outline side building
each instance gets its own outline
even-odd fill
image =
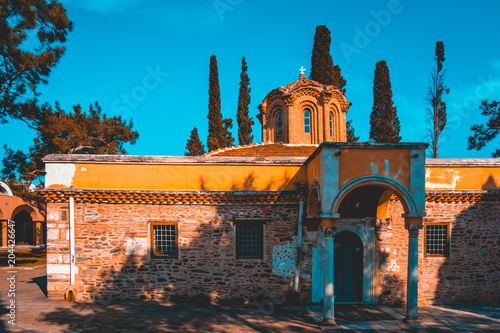
[[[8,229],[9,221],[14,226],[15,236],[15,245],[28,245],[35,246],[44,245],[46,240],[46,234],[45,219],[43,215],[35,206],[14,195],[12,191],[6,183],[0,181],[0,220],[1,226],[0,237],[1,247],[7,247],[10,239]]]

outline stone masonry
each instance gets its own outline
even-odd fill
[[[253,205],[226,206],[188,205],[114,204],[90,204],[76,203],[75,208],[75,235],[77,275],[75,283],[76,299],[80,301],[120,299],[167,300],[165,299],[203,297],[214,301],[222,299],[247,299],[259,296],[282,297],[288,294],[291,288],[293,259],[294,237],[297,233],[298,204]],[[47,253],[49,265],[69,264],[67,203],[49,203],[47,208],[49,228]],[[234,223],[238,220],[265,220],[264,259],[236,259],[235,250]],[[149,222],[172,221],[178,223],[178,259],[150,259],[149,250]],[[50,297],[62,298],[69,285],[69,275],[48,274],[48,292]],[[84,216],[85,212],[97,212],[98,217]]]

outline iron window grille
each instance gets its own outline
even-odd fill
[[[263,223],[258,222],[246,223],[240,223],[242,222],[236,224],[236,255],[237,259],[263,259],[263,241],[264,237],[263,228]]]
[[[151,258],[177,258],[178,248],[178,238],[177,223],[159,222],[157,223],[151,223]]]
[[[441,223],[439,224],[429,224],[425,225],[425,255],[429,257],[447,257],[449,254],[449,224],[445,223]]]

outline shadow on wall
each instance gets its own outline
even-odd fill
[[[471,204],[459,203],[454,205],[470,206],[460,212],[451,223],[450,248],[450,254],[446,259],[439,270],[439,281],[435,294],[434,304],[449,304],[483,306],[497,306],[500,302],[500,207],[499,203],[500,191],[492,190],[482,197],[480,201]]]
[[[126,300],[183,301],[187,300],[210,301],[235,300],[239,302],[249,302],[259,295],[262,299],[271,298],[276,303],[282,303],[290,292],[295,265],[296,241],[299,203],[281,203],[288,194],[281,194],[276,203],[267,205],[254,205],[240,204],[213,206],[197,205],[160,205],[141,208],[154,218],[148,218],[148,223],[137,223],[141,229],[149,228],[149,223],[177,222],[178,254],[176,259],[161,258],[147,259],[145,245],[142,251],[135,251],[133,243],[139,232],[144,242],[146,230],[132,232],[135,227],[130,227],[124,240],[112,247],[102,244],[109,244],[115,226],[104,222],[108,219],[103,216],[102,225],[87,223],[77,240],[76,260],[80,271],[77,282],[81,281],[85,289],[80,292],[82,298],[106,301],[120,299]],[[236,233],[240,225],[251,226],[261,231],[264,236],[262,259],[237,258]],[[81,238],[95,241],[78,244]],[[125,240],[132,243],[132,247],[125,245]]]
[[[231,191],[236,191],[240,190],[245,191],[263,191],[284,190],[292,184],[300,183],[301,178],[300,178],[299,174],[304,172],[303,170],[294,174],[289,174],[287,171],[282,177],[274,177],[266,184],[259,185],[259,174],[255,174],[252,172],[246,176],[245,176],[238,182],[233,181],[240,175],[228,174],[224,174],[215,180],[213,178],[205,179],[204,177],[200,177],[200,188],[204,191],[210,191],[216,188],[230,188]]]

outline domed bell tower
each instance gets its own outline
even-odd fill
[[[257,116],[262,126],[262,141],[274,143],[305,144],[319,144],[323,142],[346,142],[346,114],[350,105],[342,91],[334,86],[321,84],[313,80],[308,80],[304,73],[305,69],[301,67],[299,80],[273,90],[267,95],[259,106],[260,112]]]

